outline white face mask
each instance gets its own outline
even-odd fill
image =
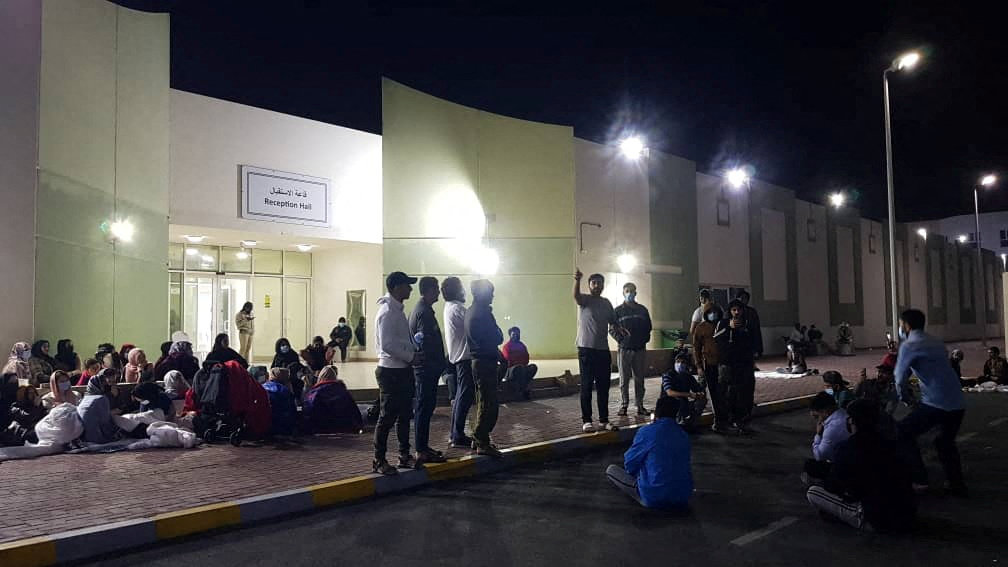
[[[71,384],[68,382],[62,381],[58,383],[58,388],[61,392],[65,392],[71,389]]]
[[[24,361],[28,361],[31,356],[31,352],[29,351],[23,351],[21,355],[21,359]]]
[[[675,365],[675,369],[677,373],[685,373],[689,370],[688,369],[687,365],[684,363],[676,363]]]

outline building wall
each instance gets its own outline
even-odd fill
[[[313,267],[312,335],[320,335],[328,341],[329,334],[340,317],[347,317],[352,328],[357,322],[349,320],[346,298],[347,291],[363,289],[367,292],[364,304],[367,334],[367,349],[364,354],[364,358],[375,358],[373,322],[377,299],[385,293],[382,277],[382,248],[381,244],[341,242],[325,250],[312,253]]]
[[[650,228],[653,298],[652,316],[658,328],[688,330],[692,313],[696,306],[699,281],[698,239],[697,196],[695,162],[658,152],[652,152],[648,161],[648,169],[651,199],[650,216]]]
[[[31,340],[33,333],[33,311],[35,260],[34,245],[38,140],[39,62],[41,55],[42,5],[36,0],[13,0],[0,3],[0,83],[0,164],[0,191],[8,205],[0,209],[0,241],[4,242],[0,260],[9,268],[4,275],[5,293],[14,300],[6,302],[0,328],[0,348],[6,349],[15,342]]]
[[[857,344],[868,346],[885,345],[886,313],[889,304],[885,291],[886,270],[884,266],[886,262],[883,252],[883,241],[885,237],[884,224],[863,218],[860,221],[861,243],[861,266],[864,313],[862,327],[854,329]]]
[[[536,356],[568,356],[574,353],[575,309],[570,296],[576,244],[574,193],[574,148],[572,128],[507,118],[441,100],[386,79],[382,83],[383,125],[383,272],[398,270],[420,275],[460,275],[465,280],[490,272],[493,250],[500,260],[492,280],[496,288],[495,313],[502,327],[517,325],[527,330],[528,343]]]
[[[697,225],[699,270],[699,280],[701,284],[723,287],[749,287],[751,283],[750,256],[748,244],[749,224],[747,192],[732,190],[722,178],[698,172],[696,178]],[[718,201],[728,211],[727,224],[718,224]]]
[[[99,0],[70,3],[43,1],[39,107],[38,183],[36,224],[35,335],[52,340],[71,336],[82,353],[102,341],[131,342],[155,352],[168,333],[167,233],[169,118],[169,16],[134,11]],[[132,241],[113,243],[102,229],[117,218],[130,221],[136,229]]]
[[[749,189],[749,240],[751,279],[751,306],[758,310],[763,330],[764,352],[769,353],[781,353],[784,347],[781,338],[789,333],[798,317],[798,263],[796,239],[794,193],[787,189],[758,181],[754,181]]]
[[[281,234],[376,243],[381,243],[381,163],[382,145],[381,136],[177,90],[171,90],[171,223],[247,231],[251,233]],[[250,165],[330,179],[332,183],[331,210],[332,228],[322,228],[240,218],[241,198],[239,165]]]
[[[798,321],[807,326],[814,324],[827,336],[830,325],[830,293],[828,259],[828,245],[826,215],[826,208],[820,205],[798,200],[795,207],[797,256],[801,262],[798,281]]]

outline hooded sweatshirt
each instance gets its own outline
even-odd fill
[[[379,355],[378,367],[389,368],[405,368],[409,367],[415,355],[415,350],[410,333],[408,321],[404,312],[404,304],[387,294],[377,301],[379,307],[375,318],[376,340],[376,349]]]

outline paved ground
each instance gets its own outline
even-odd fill
[[[844,525],[823,522],[808,506],[797,476],[807,451],[813,424],[803,410],[762,419],[757,423],[758,433],[750,438],[726,438],[707,433],[693,437],[693,470],[697,492],[688,514],[669,514],[646,511],[609,486],[602,472],[606,464],[621,460],[621,447],[473,479],[443,483],[407,493],[244,529],[193,538],[95,562],[108,567],[141,565],[160,566],[192,565],[239,566],[275,565],[282,560],[288,566],[325,565],[347,562],[366,565],[632,565],[667,564],[740,566],[745,565],[997,565],[1008,560],[1008,532],[1003,521],[1008,495],[1004,479],[1008,471],[1008,396],[1001,394],[969,394],[967,418],[959,440],[972,497],[964,501],[931,494],[921,500],[919,525],[911,536],[893,537],[857,532]],[[932,455],[926,453],[934,487],[943,480]]]
[[[79,455],[57,455],[33,460],[0,462],[4,491],[0,512],[0,542],[158,514],[206,504],[298,488],[370,472],[371,437],[367,434],[326,436],[307,439],[301,444],[232,447],[224,444],[193,450],[157,450],[128,453]],[[502,447],[526,444],[569,436],[581,432],[578,396],[571,396],[507,404],[502,408],[493,439]],[[822,387],[819,376],[796,379],[760,379],[757,385],[757,401],[770,401],[814,393]],[[824,357],[809,360],[821,370],[838,369],[851,378],[863,367],[873,367],[882,356],[880,350],[846,358]],[[438,408],[432,423],[432,440],[443,447],[447,440],[448,408]],[[975,374],[983,363],[978,343],[966,344],[967,356],[963,370]],[[610,396],[610,413],[615,416],[619,392],[614,386]],[[648,381],[649,399],[653,400],[658,388],[657,378]],[[783,363],[778,359],[759,362],[766,369]],[[463,451],[448,451],[448,456],[462,456]],[[389,447],[395,449],[394,432]]]

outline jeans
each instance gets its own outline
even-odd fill
[[[436,367],[414,367],[415,389],[415,413],[414,422],[415,445],[418,452],[429,450],[429,434],[431,418],[434,412],[437,401],[437,390],[440,372]]]
[[[505,378],[511,391],[516,394],[522,394],[529,390],[529,388],[538,370],[537,364],[529,364],[527,365],[520,365],[507,368]]]
[[[472,360],[462,360],[455,364],[456,390],[452,405],[451,420],[451,443],[466,439],[465,428],[469,412],[475,398],[476,387],[473,376]]]
[[[637,486],[637,479],[627,473],[623,467],[613,464],[606,469],[606,475],[610,482],[620,490],[632,498],[639,504],[643,505]]]
[[[629,404],[629,380],[633,378],[635,394],[635,403],[638,408],[644,408],[645,384],[645,367],[646,349],[637,350],[619,349],[617,359],[618,368],[620,377],[621,407],[625,409]]]
[[[580,399],[583,423],[592,423],[592,393],[594,388],[597,394],[597,404],[600,422],[604,423],[608,422],[608,396],[611,383],[611,353],[606,349],[595,349],[579,347],[578,354],[581,379],[581,390]]]
[[[725,396],[720,385],[718,365],[710,365],[703,368],[703,376],[706,383],[714,414],[714,422],[717,426],[727,424],[730,420],[729,411],[726,402]]]
[[[448,363],[443,374],[448,391],[449,399],[449,405],[453,406],[457,388],[457,376],[454,364]]]
[[[753,407],[755,384],[754,366],[752,362],[742,362],[744,363],[724,364],[719,365],[718,384],[727,407],[731,422],[739,425],[744,424],[750,420]]]
[[[399,445],[400,455],[409,455],[410,447],[409,433],[414,391],[414,383],[411,368],[387,368],[379,366],[375,372],[379,387],[379,403],[380,411],[374,434],[375,459],[380,461],[386,459],[387,441],[390,430],[395,426]]]
[[[955,440],[966,410],[947,411],[923,404],[918,404],[908,415],[897,424],[898,440],[905,447],[912,466],[913,482],[917,484],[927,484],[927,474],[916,438],[936,427],[940,429],[934,441],[935,448],[949,484],[953,486],[962,485],[964,481],[959,454]]]
[[[481,360],[477,359],[472,361],[473,376],[476,386],[477,423],[472,436],[477,446],[490,446],[490,434],[497,422],[499,410],[499,406],[497,394],[498,379],[498,360]]]

